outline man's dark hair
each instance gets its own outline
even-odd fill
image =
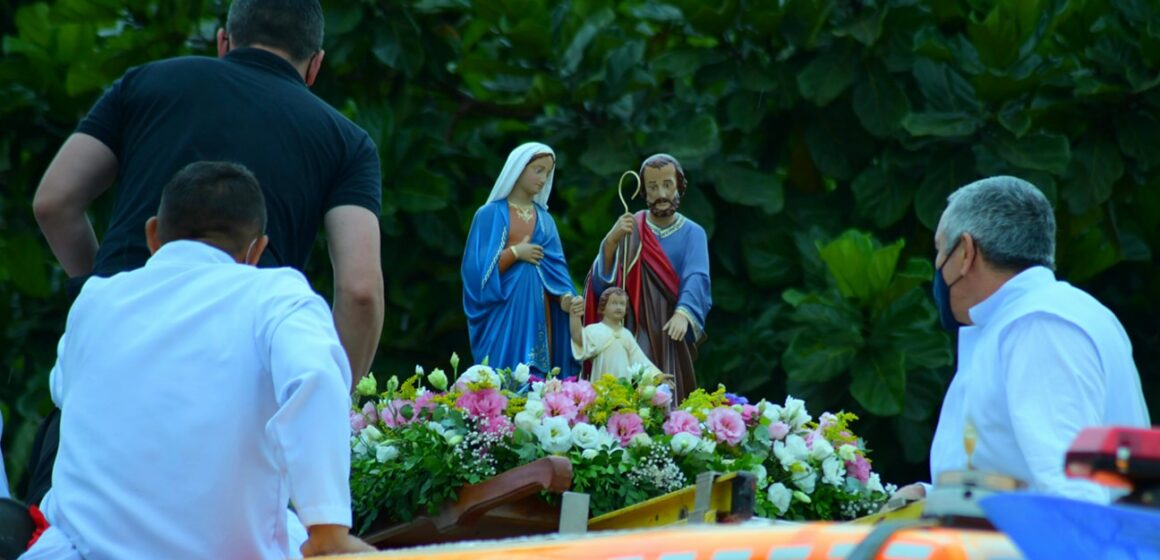
[[[226,29],[232,43],[236,48],[260,45],[285,51],[295,62],[305,61],[322,48],[324,29],[324,17],[319,0],[234,0],[229,10]]]
[[[231,254],[238,254],[246,250],[249,244],[265,231],[266,217],[265,200],[258,182],[252,173],[242,165],[228,162],[197,162],[188,165],[179,171],[164,188],[158,213],[158,237],[162,243],[178,240],[207,240]]]

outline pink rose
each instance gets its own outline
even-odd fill
[[[367,426],[367,418],[363,413],[352,410],[349,413],[349,419],[352,433],[358,433]]]
[[[573,400],[577,411],[582,411],[595,401],[597,394],[591,383],[585,380],[570,382],[565,382],[563,388],[563,392]]]
[[[623,447],[627,447],[632,438],[638,434],[643,433],[643,422],[640,416],[635,413],[615,413],[609,419],[606,427],[608,432],[615,437],[617,437]]]
[[[672,396],[671,389],[666,385],[660,385],[656,390],[652,398],[651,402],[653,406],[665,408],[671,404],[672,400]]]
[[[545,395],[542,399],[545,417],[554,417],[558,416],[567,418],[570,422],[575,420],[578,413],[575,402],[572,397],[563,392],[556,392]]]
[[[837,416],[831,413],[827,412],[822,414],[819,420],[819,429],[824,430],[836,424],[837,422]]]
[[[788,424],[779,421],[769,425],[769,432],[771,439],[775,441],[784,439],[791,429]]]
[[[383,423],[392,428],[405,425],[413,421],[417,415],[417,411],[414,402],[409,400],[395,399],[386,405],[379,413]],[[410,416],[404,415],[405,409],[409,407]]]
[[[507,403],[507,398],[496,390],[490,388],[472,392],[465,392],[456,400],[456,406],[464,410],[473,416],[489,418],[502,415]]]
[[[415,405],[418,410],[423,410],[434,411],[435,407],[434,399],[436,395],[435,393],[429,391],[416,398]]]
[[[705,423],[718,441],[732,445],[737,445],[746,435],[747,429],[741,414],[729,408],[717,408],[709,412]]]
[[[364,404],[362,412],[365,417],[368,424],[372,424],[378,421],[379,417],[374,402],[368,402]]]
[[[858,455],[855,460],[845,462],[847,474],[865,484],[868,482],[871,470],[869,462],[863,456]]]
[[[749,427],[756,426],[761,417],[757,410],[757,407],[753,405],[745,404],[741,406],[741,415],[745,423]]]
[[[815,439],[824,439],[819,430],[810,430],[805,433],[803,437],[808,449],[812,449]]]
[[[673,411],[663,425],[663,429],[666,435],[675,435],[679,433],[688,433],[700,437],[702,432],[697,418],[689,412],[681,410]]]

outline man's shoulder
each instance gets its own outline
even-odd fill
[[[680,214],[685,222],[685,226],[684,227],[688,228],[692,231],[698,233],[702,237],[706,237],[706,232],[704,228],[698,223],[684,214]]]

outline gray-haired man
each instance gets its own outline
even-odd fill
[[[931,451],[931,475],[935,481],[940,473],[969,467],[1010,475],[1027,482],[1033,491],[1105,503],[1110,499],[1106,491],[1090,483],[1065,478],[1064,452],[1082,428],[1101,425],[1150,426],[1149,417],[1127,335],[1114,314],[1088,294],[1054,277],[1055,225],[1051,204],[1035,186],[1019,178],[998,176],[971,183],[951,195],[936,232],[934,295],[943,327],[958,332],[958,369],[945,397]],[[899,491],[912,497],[923,494],[921,486],[913,485]],[[974,439],[974,452],[968,457],[965,441]]]

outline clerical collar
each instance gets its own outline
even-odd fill
[[[665,238],[672,235],[682,227],[686,223],[686,218],[678,212],[673,223],[666,227],[661,227],[653,223],[649,217],[649,215],[646,215],[646,222],[655,235],[659,238]]]

